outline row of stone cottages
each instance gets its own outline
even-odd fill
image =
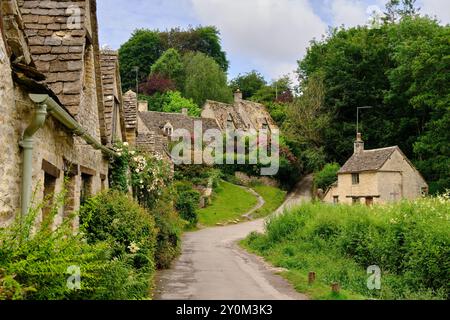
[[[55,221],[56,226],[67,216],[78,209],[88,197],[108,188],[109,160],[116,155],[112,147],[115,142],[122,141],[154,153],[167,154],[168,141],[172,132],[179,128],[192,128],[194,120],[185,114],[165,114],[149,112],[145,103],[138,103],[136,94],[130,91],[122,97],[117,52],[99,49],[98,31],[95,0],[53,1],[13,0],[0,0],[0,80],[0,141],[2,148],[0,155],[0,225],[8,225],[18,214],[27,215],[32,199],[37,203],[61,190],[65,179],[68,196],[64,206]],[[222,130],[232,127],[242,129],[277,128],[264,106],[243,100],[241,94],[237,92],[235,104],[229,105],[208,101],[203,116],[204,128],[218,128]],[[40,217],[41,221],[48,212],[44,209]],[[80,15],[72,21],[74,13]]]

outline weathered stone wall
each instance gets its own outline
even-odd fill
[[[428,189],[428,185],[421,175],[412,165],[400,151],[396,151],[386,163],[381,170],[390,171],[401,171],[401,189],[397,191],[401,193],[402,198],[413,200],[418,198],[422,196],[422,189]],[[390,194],[393,190],[384,190],[381,187],[380,190],[385,191]],[[387,182],[382,181],[383,184]]]

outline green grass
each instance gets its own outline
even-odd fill
[[[335,206],[320,204],[305,204],[281,216],[274,218],[268,223],[266,234],[251,233],[241,244],[250,251],[260,255],[275,266],[289,270],[282,275],[290,281],[299,292],[306,293],[313,299],[385,299],[392,300],[410,299],[415,300],[446,299],[450,298],[450,288],[448,284],[448,276],[450,272],[450,197],[444,196],[439,198],[423,199],[412,202],[407,201],[392,205],[368,207],[362,206]],[[369,290],[367,286],[368,277],[367,268],[374,265],[379,266],[382,273],[382,290]],[[340,295],[331,295],[331,285],[334,281],[341,285],[342,291]],[[310,287],[307,282],[307,274],[312,271],[316,272],[317,282]]]
[[[208,226],[213,226],[219,223],[224,223],[238,219],[241,219],[243,214],[245,214],[258,204],[257,197],[246,190],[225,181],[221,181],[218,188],[213,196],[211,205],[206,208],[198,210],[199,222],[201,225]]]
[[[279,208],[283,203],[285,201],[287,192],[284,191],[278,188],[262,185],[258,185],[250,187],[254,190],[266,201],[263,207],[256,211],[253,215],[254,218],[262,218],[267,216],[271,214]]]

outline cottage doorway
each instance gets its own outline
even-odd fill
[[[372,206],[374,203],[374,198],[372,197],[366,197],[366,206]]]

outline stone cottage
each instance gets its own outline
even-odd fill
[[[183,129],[188,131],[193,138],[194,134],[194,126],[195,122],[202,124],[203,132],[210,129],[215,129],[220,131],[219,125],[215,119],[209,119],[193,118],[188,115],[187,109],[183,109],[182,113],[169,113],[148,111],[148,101],[137,101],[136,94],[132,91],[128,91],[124,96],[125,114],[126,130],[129,141],[135,140],[134,143],[138,149],[153,154],[157,154],[169,159],[169,145],[172,139],[172,135],[176,130]]]
[[[379,149],[369,150],[365,150],[361,134],[358,134],[355,144],[353,156],[347,161],[338,174],[338,182],[329,189],[326,194],[324,200],[330,203],[358,204],[360,203],[368,205],[380,203],[386,203],[399,201],[403,199],[413,200],[427,194],[428,192],[428,185],[422,176],[398,146]]]
[[[32,200],[37,204],[45,198],[47,203],[39,217],[39,222],[49,214],[49,207],[54,195],[61,191],[66,176],[68,196],[54,223],[56,225],[78,208],[88,197],[108,187],[108,175],[109,159],[116,154],[109,146],[115,136],[123,139],[126,135],[120,133],[125,123],[121,118],[121,107],[120,86],[115,58],[107,52],[101,57],[99,49],[95,0],[57,1],[1,0],[0,73],[0,138],[2,149],[0,153],[0,225],[9,224],[17,215],[26,216]],[[102,70],[104,83],[107,91],[103,92]],[[78,221],[73,221],[75,229]]]
[[[238,90],[234,95],[234,104],[229,104],[208,100],[203,107],[202,118],[207,119],[212,119],[216,120],[221,130],[224,132],[228,129],[245,131],[256,130],[254,131],[266,130],[273,131],[279,129],[264,105],[251,101],[243,100],[242,92]]]

